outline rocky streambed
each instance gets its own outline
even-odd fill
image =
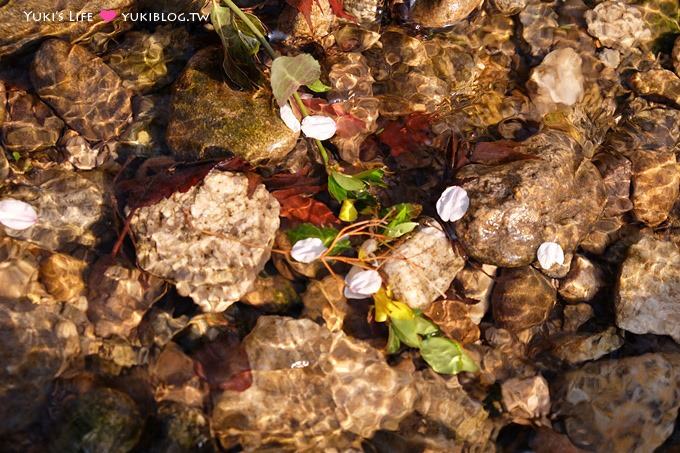
[[[0,452],[396,451],[673,452],[680,448],[680,7],[674,0],[615,1],[463,0],[366,0],[238,3],[258,25],[273,54],[224,1],[181,0],[147,1],[0,1],[0,222]],[[300,102],[278,102],[280,55],[319,63],[314,79],[292,87]],[[172,13],[175,20],[127,20],[131,13]],[[298,80],[309,66],[288,65],[285,80]]]

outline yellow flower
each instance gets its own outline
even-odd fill
[[[375,304],[375,320],[378,322],[385,322],[389,318],[404,320],[413,319],[415,315],[409,306],[402,302],[394,300],[392,297],[391,291],[382,288],[373,296]]]

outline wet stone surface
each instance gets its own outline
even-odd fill
[[[78,132],[88,140],[93,142],[110,140],[118,136],[131,118],[131,93],[123,87],[120,77],[100,59],[79,45],[69,45],[66,41],[52,39],[44,42],[35,56],[32,67],[31,78],[33,85],[41,99],[51,106],[70,127]]]
[[[232,153],[252,162],[259,162],[265,160],[279,160],[288,154],[294,147],[298,134],[288,129],[279,117],[278,110],[274,108],[271,98],[265,95],[256,97],[251,93],[237,91],[229,87],[219,72],[219,52],[215,49],[207,49],[194,56],[174,86],[171,117],[167,129],[166,139],[175,156],[183,160],[193,160],[228,156]]]

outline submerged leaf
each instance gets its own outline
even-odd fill
[[[282,56],[275,59],[272,64],[271,73],[271,84],[273,93],[279,105],[283,106],[288,100],[301,86],[311,84],[315,82],[319,79],[321,72],[320,65],[311,55],[303,53],[294,57]]]
[[[213,7],[211,13],[211,21],[222,42],[224,50],[223,68],[227,76],[233,83],[242,88],[251,88],[257,86],[263,77],[256,63],[256,56],[260,47],[260,42],[246,24],[227,7],[222,6],[217,2],[213,1]],[[255,27],[262,33],[266,33],[265,27],[257,17],[248,13],[244,13]]]
[[[421,356],[435,372],[443,374],[456,374],[463,371],[474,372],[478,370],[478,368],[474,361],[469,357],[458,343],[450,339],[443,337],[430,337],[423,340],[420,347]]]
[[[329,91],[331,87],[326,85],[319,79],[318,78],[315,82],[306,85],[310,90],[317,93],[321,93]]]

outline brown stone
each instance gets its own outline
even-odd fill
[[[299,133],[295,133],[284,124],[269,95],[232,89],[223,78],[220,53],[216,48],[208,48],[197,53],[189,62],[187,67],[174,86],[170,120],[167,128],[166,139],[175,156],[183,160],[196,160],[228,156],[234,154],[251,162],[276,161],[286,156],[295,146]]]
[[[556,291],[550,280],[532,267],[521,268],[504,270],[497,279],[491,295],[493,315],[496,325],[516,333],[542,323],[547,320],[549,314],[556,302]]]
[[[106,141],[117,137],[132,118],[131,92],[123,87],[121,78],[99,58],[80,45],[71,45],[66,41],[51,39],[42,44],[35,56],[31,70],[33,85],[41,99],[51,106],[68,125],[90,141]]]
[[[4,147],[10,152],[31,152],[45,149],[56,145],[65,123],[53,113],[51,109],[36,96],[21,90],[10,90],[7,94],[7,100],[6,117],[4,123],[0,120],[0,132]],[[0,96],[0,102],[2,102],[2,96]]]

